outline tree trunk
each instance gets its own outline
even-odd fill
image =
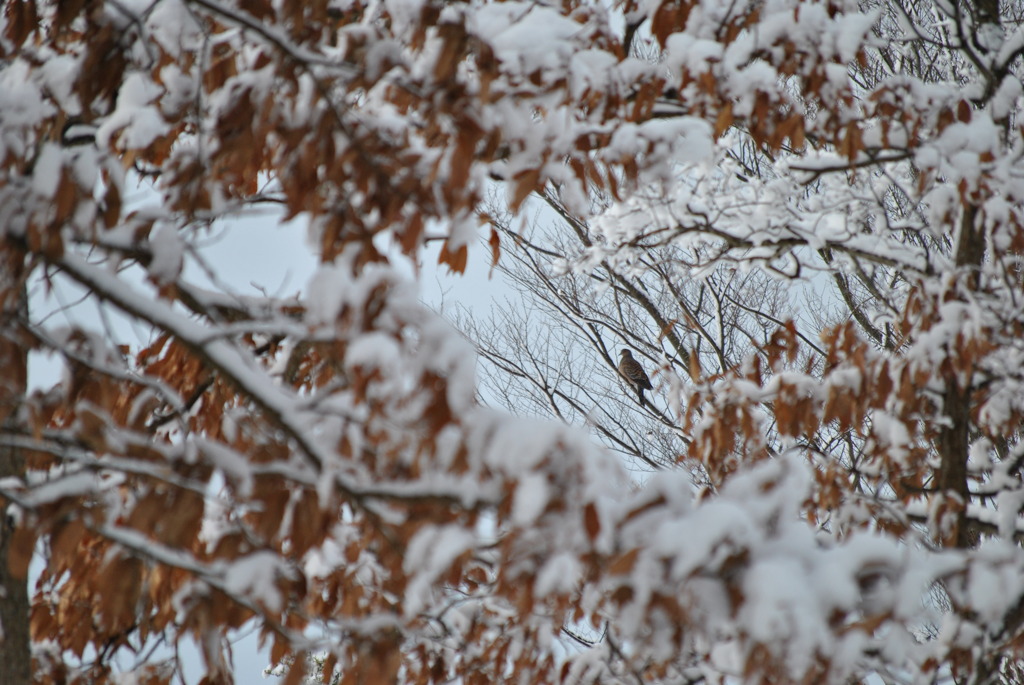
[[[24,251],[8,240],[0,244],[0,353],[0,424],[4,433],[13,432],[19,420],[19,408],[24,398],[27,384],[27,348],[22,342],[21,323],[27,320],[28,304],[24,279],[26,274]],[[0,498],[0,685],[28,685],[31,681],[31,658],[29,628],[30,607],[26,577],[19,577],[10,569],[9,556],[13,527],[7,515],[8,502]],[[0,480],[23,477],[24,462],[19,449],[9,446],[0,446]]]
[[[970,531],[967,509],[970,500],[967,465],[969,446],[971,377],[965,379],[966,387],[962,387],[952,367],[945,382],[943,413],[946,420],[939,432],[937,450],[940,457],[940,467],[937,476],[937,485],[940,496],[949,499],[948,505],[956,512],[956,531],[945,539],[947,543],[962,549],[973,547],[977,541],[977,534]],[[978,270],[984,258],[984,234],[978,226],[978,208],[974,205],[968,205],[964,210],[961,220],[960,231],[955,258],[958,267],[969,269],[964,286],[972,290],[977,289],[979,285]]]
[[[938,492],[951,501],[949,503],[956,513],[956,530],[946,541],[959,548],[970,548],[976,543],[976,535],[971,535],[967,514],[969,499],[967,463],[969,443],[969,390],[959,388],[955,378],[946,381],[943,412],[950,422],[942,428],[939,435],[938,450],[940,457],[940,468],[937,477]]]
[[[30,609],[27,584],[27,577],[18,578],[12,572],[8,562],[10,541],[13,528],[4,514],[0,534],[0,631],[0,685],[28,685],[31,681],[31,661],[29,627],[29,613]],[[22,460],[17,448],[0,447],[0,479],[12,476],[22,477]]]

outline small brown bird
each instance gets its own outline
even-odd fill
[[[645,403],[644,390],[649,390],[653,387],[648,376],[639,363],[633,358],[630,349],[621,349],[621,358],[618,367],[619,372],[627,382],[636,387],[639,401],[643,406]]]

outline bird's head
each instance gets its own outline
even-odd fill
[[[619,355],[625,358],[630,358],[632,357],[631,352],[629,349],[622,349]]]

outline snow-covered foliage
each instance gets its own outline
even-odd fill
[[[870,676],[893,682],[1014,680],[1024,639],[1024,552],[1020,547],[1024,334],[1024,183],[1021,68],[1024,8],[1017,3],[659,0],[528,2],[413,0],[125,0],[82,3],[9,0],[0,19],[0,350],[1,491],[12,525],[2,536],[4,593],[14,593],[34,553],[42,566],[29,613],[37,682],[108,681],[169,682],[176,664],[146,663],[150,644],[195,638],[211,683],[231,679],[228,631],[254,623],[277,663],[299,680],[307,653],[327,654],[321,670],[350,682],[844,682]],[[678,461],[699,464],[709,479],[699,497],[681,470],[658,473],[636,488],[617,459],[575,428],[502,414],[477,405],[472,346],[426,306],[385,245],[417,259],[431,231],[445,230],[441,261],[460,272],[482,224],[485,188],[501,181],[511,212],[540,191],[585,235],[586,248],[561,268],[580,275],[611,264],[638,278],[672,247],[678,276],[699,281],[727,268],[836,283],[850,316],[816,336],[780,319],[744,358],[705,373],[696,359],[662,370],[685,446]],[[264,202],[306,219],[320,266],[301,297],[246,297],[195,279],[207,266],[197,247],[212,228]],[[26,286],[75,283],[102,314],[99,331],[29,311]],[[63,360],[66,380],[51,391],[27,393],[27,351],[50,351]],[[145,346],[122,345],[106,323],[113,311],[154,333]],[[152,185],[157,199],[128,203],[132,177]],[[659,59],[635,57],[639,41]]]

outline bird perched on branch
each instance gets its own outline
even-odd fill
[[[633,358],[630,349],[622,349],[620,354],[621,358],[618,367],[619,372],[628,383],[636,388],[639,401],[643,406],[645,403],[645,399],[643,391],[652,389],[652,385],[647,374],[639,363]]]

